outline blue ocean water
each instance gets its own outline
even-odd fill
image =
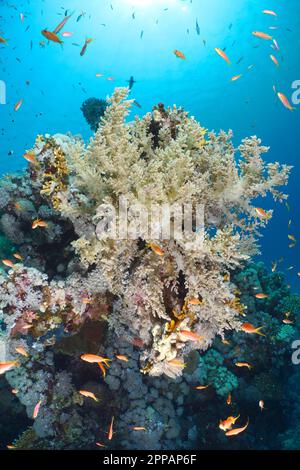
[[[89,97],[105,98],[117,86],[125,86],[131,75],[136,79],[131,95],[143,106],[140,110],[135,108],[132,113],[141,115],[150,110],[155,103],[176,104],[185,108],[209,129],[232,129],[236,145],[245,136],[257,134],[270,149],[266,158],[270,161],[284,162],[294,166],[288,189],[290,212],[282,205],[277,204],[273,219],[264,233],[262,244],[263,259],[270,265],[271,261],[284,257],[283,269],[296,265],[288,280],[294,287],[298,286],[296,261],[299,255],[298,247],[288,249],[288,221],[292,219],[291,230],[296,236],[300,229],[297,208],[299,201],[298,135],[300,122],[298,110],[292,113],[283,107],[273,90],[273,86],[291,99],[293,82],[300,78],[299,55],[300,4],[298,0],[283,1],[223,0],[195,0],[191,1],[169,0],[111,0],[91,1],[69,0],[62,3],[55,0],[16,1],[1,1],[0,31],[9,42],[1,46],[1,66],[0,79],[6,82],[8,104],[0,106],[1,142],[0,169],[1,173],[24,168],[26,164],[21,157],[26,149],[31,148],[37,134],[70,132],[82,135],[85,140],[92,134],[80,110],[81,103]],[[52,30],[64,17],[65,10],[74,14],[64,29],[74,33],[72,37],[64,38],[63,46],[52,43],[40,46],[42,28]],[[251,36],[253,30],[264,31],[275,37],[281,51],[271,50],[270,42]],[[229,67],[214,51],[215,47],[224,48],[232,63]],[[94,39],[83,58],[79,53],[87,37]],[[173,55],[174,48],[182,51],[188,60],[183,61]],[[262,14],[262,8],[275,9],[278,17]],[[16,114],[13,109],[15,102],[24,99],[22,108]],[[277,68],[269,57],[273,51],[281,65]],[[231,82],[230,77],[243,73],[241,80]],[[262,202],[265,208],[274,208],[270,200]],[[19,15],[23,13],[25,17],[23,22]],[[197,35],[196,21],[200,27]],[[96,74],[105,75],[97,79]]]
[[[2,175],[24,169],[27,163],[21,155],[33,146],[36,136],[42,134],[68,133],[79,134],[87,141],[93,134],[80,109],[83,102],[90,97],[105,99],[116,87],[127,86],[130,77],[135,77],[131,95],[142,107],[133,107],[129,120],[136,115],[142,116],[157,103],[181,106],[197,119],[205,128],[217,130],[233,130],[236,145],[247,136],[256,135],[271,149],[265,157],[267,161],[285,163],[294,167],[286,191],[289,195],[288,204],[275,203],[269,198],[257,201],[257,205],[266,209],[274,209],[274,216],[261,237],[261,255],[256,259],[264,261],[270,269],[272,261],[278,260],[280,270],[286,271],[287,281],[295,292],[299,292],[300,277],[299,244],[290,242],[289,233],[298,239],[300,228],[299,207],[300,193],[299,152],[300,104],[296,104],[293,113],[283,106],[274,90],[281,92],[292,102],[293,83],[300,79],[300,4],[299,0],[182,0],[66,0],[20,0],[12,1],[0,0],[0,36],[8,42],[0,45],[0,80],[6,84],[6,104],[0,104],[0,171]],[[72,14],[63,31],[73,32],[72,36],[63,38],[63,45],[48,42],[41,34],[42,29],[53,30],[65,17],[65,13]],[[270,47],[275,43],[252,36],[252,31],[262,31],[276,38],[279,50]],[[230,66],[216,54],[215,48],[223,49],[231,60]],[[93,38],[82,57],[80,52],[87,38]],[[182,60],[174,55],[174,48],[184,53],[186,60]],[[263,14],[263,9],[275,10],[278,16]],[[270,58],[273,53],[279,61],[278,68]],[[16,113],[13,106],[22,99],[22,105]],[[241,78],[233,82],[230,78],[240,74]]]

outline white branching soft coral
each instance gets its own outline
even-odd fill
[[[126,100],[128,89],[120,88],[115,90],[98,131],[86,148],[80,140],[47,137],[40,138],[32,152],[35,161],[30,165],[34,186],[63,219],[72,222],[77,239],[71,242],[88,277],[102,286],[110,300],[108,323],[115,333],[141,348],[141,369],[152,375],[168,374],[171,378],[181,374],[184,366],[184,357],[193,349],[206,350],[216,335],[223,335],[227,329],[239,329],[239,315],[242,311],[235,287],[230,281],[230,271],[257,252],[256,237],[271,216],[271,210],[260,216],[252,200],[271,192],[275,199],[283,200],[287,197],[277,189],[287,183],[290,166],[264,163],[262,156],[267,150],[257,137],[246,138],[236,152],[231,141],[232,133],[209,133],[182,109],[174,107],[166,110],[161,103],[143,118],[127,124],[126,119],[133,101]],[[140,231],[137,237],[116,235],[115,230],[121,229],[121,220],[117,220],[114,229],[111,223],[126,199],[126,215],[129,228],[140,216]],[[199,227],[194,211],[190,226],[190,232],[182,237],[177,236],[181,229],[176,222],[183,208],[188,206],[197,212],[202,207],[203,219]],[[159,229],[164,235],[167,224],[164,215],[166,207],[170,208],[171,237],[150,234],[148,224],[160,221]],[[106,237],[101,236],[99,228],[105,219],[109,221]],[[106,208],[114,208],[113,214],[107,217]],[[162,217],[156,217],[162,207]]]

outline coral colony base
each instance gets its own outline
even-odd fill
[[[287,198],[278,188],[287,183],[290,166],[263,162],[262,156],[267,150],[257,137],[246,138],[236,151],[231,141],[232,134],[208,132],[183,110],[158,105],[142,119],[125,123],[133,100],[127,100],[128,88],[117,88],[112,96],[96,134],[87,147],[81,140],[70,135],[38,136],[34,147],[23,156],[30,162],[26,172],[1,178],[0,194],[3,270],[0,279],[1,362],[0,369],[7,379],[10,400],[18,400],[26,408],[27,418],[19,408],[24,433],[11,437],[11,448],[34,449],[118,448],[122,449],[239,448],[241,444],[251,448],[269,448],[277,442],[270,430],[256,442],[256,429],[262,427],[264,400],[273,418],[284,422],[284,412],[272,404],[284,389],[283,385],[289,372],[289,349],[296,332],[295,315],[300,306],[300,297],[290,293],[280,272],[268,273],[262,264],[251,264],[251,258],[258,250],[256,241],[260,228],[266,225],[272,214],[252,204],[255,198],[271,193],[277,201]],[[181,207],[187,204],[202,207],[204,232],[199,246],[197,223],[184,237],[148,238],[146,230],[131,238],[114,237],[103,207],[114,208],[117,214],[120,197],[125,197],[129,208],[140,205],[151,214],[155,206]],[[245,431],[236,445],[234,428],[241,428]],[[136,220],[136,211],[128,211],[128,224]],[[177,217],[171,210],[171,227]],[[160,228],[162,234],[166,221],[162,218]],[[105,237],[98,228],[106,226]],[[290,436],[284,434],[281,441],[286,442]],[[242,440],[247,430],[247,441]]]

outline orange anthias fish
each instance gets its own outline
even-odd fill
[[[231,405],[232,403],[232,397],[231,393],[229,393],[226,401],[227,405]]]
[[[33,419],[36,419],[38,415],[40,408],[41,404],[41,400],[35,405],[33,413]]]
[[[37,162],[34,152],[27,152],[23,155],[23,159],[24,158],[29,162],[33,164],[37,164]]]
[[[186,339],[194,342],[198,342],[203,341],[204,337],[199,335],[198,334],[188,330],[181,330],[179,333],[180,335]]]
[[[72,32],[66,32],[68,31],[62,33],[63,38],[64,37],[69,37],[73,36],[74,33]]]
[[[173,359],[168,361],[168,364],[173,367],[184,368],[185,366],[184,362],[182,360],[178,359]]]
[[[232,82],[236,81],[242,77],[242,74],[238,74],[240,75],[236,75],[231,78],[231,81],[234,81]]]
[[[122,361],[127,362],[128,362],[128,358],[124,355],[116,355],[116,358]]]
[[[273,38],[273,37],[266,33],[264,33],[259,31],[255,31],[251,33],[253,34],[252,35],[259,38],[267,40],[272,40]]]
[[[23,357],[27,357],[29,356],[27,352],[23,346],[18,346],[20,347],[16,347],[15,350],[18,354],[25,356]]]
[[[276,66],[279,66],[279,63],[276,57],[272,54],[271,53],[270,57],[273,62]]]
[[[92,38],[88,38],[88,40],[87,38],[81,50],[80,55],[81,56],[83,56],[85,53],[87,49],[87,47],[93,40]]]
[[[226,431],[230,430],[237,420],[239,419],[240,415],[236,416],[238,417],[229,416],[226,420],[222,421],[220,421],[219,426],[220,429],[224,431]]]
[[[270,218],[270,216],[264,209],[260,208],[255,208],[255,210],[260,217],[268,219]]]
[[[149,246],[154,253],[160,256],[163,256],[164,255],[164,251],[159,245],[152,243],[150,243]]]
[[[99,402],[99,401],[93,392],[82,390],[80,390],[79,393],[80,394],[85,397],[90,398],[97,402]]]
[[[263,13],[268,15],[277,16],[277,15],[274,11],[270,10],[263,10]]]
[[[70,18],[72,17],[73,13],[69,15],[64,18],[58,25],[54,30],[53,33],[57,35],[62,29]]]
[[[24,259],[19,253],[14,253],[13,256],[17,259],[21,261]]]
[[[2,263],[6,266],[12,268],[14,268],[15,265],[14,264],[11,260],[5,259],[1,261],[3,262]]]
[[[23,99],[21,99],[15,104],[14,109],[15,112],[19,110],[21,108],[23,101]]]
[[[264,293],[259,293],[255,294],[255,297],[258,299],[264,299],[268,298],[268,295]]]
[[[292,106],[289,101],[287,97],[282,93],[278,92],[277,95],[281,102],[288,110],[292,111],[296,108],[292,107]]]
[[[46,30],[42,30],[41,32],[44,37],[50,41],[55,42],[53,43],[63,44],[63,41],[53,32],[49,31],[45,29]]]
[[[175,56],[183,60],[186,60],[186,56],[180,51],[176,49],[172,52],[174,52]]]
[[[17,361],[10,361],[6,362],[0,362],[0,375],[4,374],[13,368],[19,366],[19,362]]]
[[[109,427],[108,436],[108,440],[112,440],[114,432],[113,429],[114,420],[114,416],[113,415],[110,426]]]
[[[188,300],[187,303],[189,305],[201,305],[202,303],[202,301],[197,298],[192,298]]]
[[[108,358],[103,358],[102,356],[91,354],[83,354],[82,356],[81,354],[81,359],[86,362],[91,363],[103,363],[107,366],[109,366],[108,362],[112,360]]]
[[[256,328],[250,323],[246,322],[241,325],[241,330],[246,333],[251,334],[257,334],[263,336],[267,336],[264,334],[260,332],[262,331],[260,331],[263,327]]]
[[[245,431],[247,428],[249,424],[249,417],[246,424],[244,427],[232,429],[226,432],[225,435],[228,436],[234,436],[239,434]]]
[[[230,64],[230,61],[228,57],[225,52],[221,49],[219,48],[215,48],[216,53],[222,58],[229,64]]]
[[[250,370],[252,367],[253,369],[253,366],[246,362],[236,362],[235,365],[240,368],[245,367],[246,367]]]
[[[283,323],[286,324],[290,325],[295,323],[294,322],[294,321],[291,320],[287,318],[285,318],[284,320],[283,318]]]
[[[228,340],[224,339],[222,339],[222,343],[225,345],[229,345],[232,343]]]
[[[35,229],[39,227],[44,228],[45,228],[49,225],[46,222],[40,219],[36,219],[32,224],[32,229]]]
[[[6,44],[7,42],[7,40],[0,36],[0,44]]]
[[[195,389],[198,390],[203,390],[208,388],[210,386],[208,385],[204,386],[200,385],[201,386],[196,386]]]

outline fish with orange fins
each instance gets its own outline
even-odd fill
[[[202,301],[197,298],[190,298],[192,299],[188,299],[187,302],[188,305],[192,305],[196,306],[197,305],[201,305],[202,303]]]
[[[255,297],[258,299],[264,299],[268,298],[268,295],[264,293],[259,293],[255,294]]]
[[[33,221],[32,225],[32,229],[35,229],[39,227],[42,228],[47,228],[48,226],[48,224],[44,221],[41,219],[35,219],[37,220]]]
[[[148,245],[151,250],[156,254],[160,256],[163,256],[164,254],[164,250],[158,245],[154,243],[151,243]]]
[[[112,440],[114,432],[113,429],[114,419],[114,415],[111,420],[110,426],[109,427],[108,436],[108,440]]]
[[[236,416],[237,417],[230,416],[226,419],[224,421],[220,421],[219,426],[219,428],[225,432],[226,431],[230,430],[238,419],[239,419],[240,415]]]
[[[87,49],[87,46],[94,40],[91,38],[87,38],[85,41],[85,42],[81,50],[80,55],[81,56],[83,56],[85,53]]]
[[[15,104],[14,109],[14,111],[17,112],[21,107],[23,103],[23,99],[21,99]]]
[[[41,400],[35,405],[33,413],[33,419],[36,419],[38,415],[42,401]]]
[[[103,363],[107,366],[109,366],[108,362],[112,360],[111,359],[102,357],[102,356],[91,354],[84,354],[80,356],[83,361],[90,363]]]
[[[228,57],[225,52],[221,49],[219,48],[215,48],[215,52],[224,60],[230,65],[231,63]]]
[[[178,359],[174,358],[176,359],[174,359],[167,361],[170,366],[178,368],[183,368],[185,367],[185,363],[182,360]]]
[[[74,12],[64,18],[57,26],[53,31],[53,33],[57,35],[63,28],[68,21],[72,16]]]
[[[124,362],[128,362],[128,358],[124,355],[116,355],[116,357],[117,359],[122,361]]]
[[[241,78],[242,76],[242,74],[239,74],[234,76],[231,78],[232,83],[233,82],[234,82]]]
[[[283,323],[289,325],[295,324],[293,323],[295,322],[291,320],[287,318],[286,318],[282,320]]]
[[[173,52],[175,56],[183,60],[186,60],[186,56],[180,51],[176,49]]]
[[[57,34],[48,30],[45,29],[41,31],[41,34],[47,39],[52,42],[60,44],[63,44],[63,41],[59,38]]]
[[[74,33],[72,32],[67,31],[62,33],[62,37],[68,37],[66,38],[72,37]]]
[[[187,340],[194,342],[199,342],[203,341],[204,337],[199,335],[198,334],[188,330],[181,330],[179,333],[180,336]]]
[[[246,333],[251,334],[257,334],[262,336],[266,336],[265,334],[261,333],[261,328],[262,330],[263,326],[258,328],[254,327],[255,326],[250,323],[246,322],[241,325],[241,330]]]
[[[228,436],[234,436],[239,434],[245,431],[247,428],[249,424],[249,417],[246,424],[244,427],[232,429],[226,432],[225,435]]]
[[[30,151],[32,152],[26,152],[23,156],[23,158],[29,162],[30,163],[36,165],[38,163],[36,159],[36,157],[34,153],[34,152]]]
[[[276,12],[275,12],[272,10],[263,10],[263,13],[267,15],[276,16],[277,16]]]
[[[232,397],[231,393],[229,393],[226,400],[226,403],[228,406],[232,404]]]
[[[9,361],[7,362],[0,362],[0,375],[4,374],[9,371],[13,368],[19,366],[19,362],[17,361]]]
[[[269,219],[271,218],[271,215],[267,213],[264,209],[258,207],[256,208],[255,209],[255,210],[259,217]]]
[[[23,256],[21,254],[17,253],[13,253],[13,255],[17,260],[22,261],[24,260]]]
[[[2,262],[5,266],[12,268],[16,267],[15,266],[15,265],[11,260],[7,259],[3,259]]]
[[[276,57],[272,54],[271,53],[270,57],[274,64],[278,67],[279,67],[279,63]]]
[[[236,362],[235,365],[240,368],[246,367],[247,368],[250,370],[254,367],[247,362]]]
[[[25,357],[28,357],[29,356],[28,353],[23,346],[19,346],[15,348],[15,351],[19,354]]]
[[[277,95],[281,102],[284,106],[286,108],[291,111],[295,110],[295,109],[290,103],[288,99],[283,93],[279,92],[278,91]]]
[[[252,31],[252,35],[259,38],[267,40],[272,40],[273,38],[273,37],[266,33],[258,31],[254,31],[253,33]]]
[[[95,402],[99,402],[99,401],[93,392],[88,391],[84,390],[80,390],[79,393],[80,394],[85,397],[93,399]]]

